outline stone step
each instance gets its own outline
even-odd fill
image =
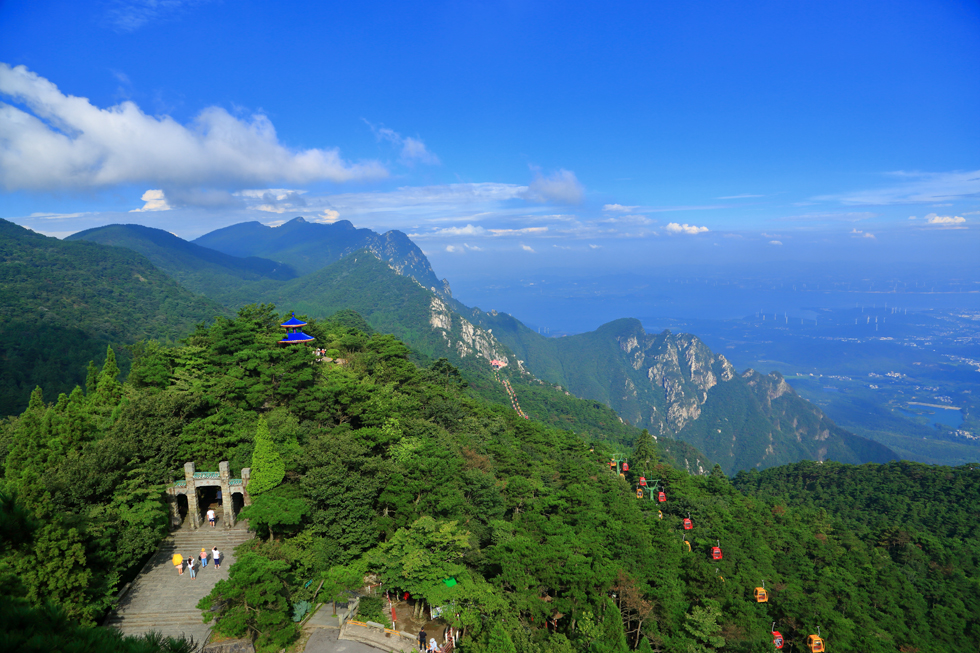
[[[204,624],[200,613],[197,614],[191,617],[170,617],[166,615],[153,616],[148,614],[139,618],[130,618],[122,619],[114,617],[107,622],[107,626],[120,627],[124,626],[130,628],[162,626],[178,624],[197,625]]]

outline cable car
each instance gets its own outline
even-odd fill
[[[629,471],[629,467],[628,463],[624,461],[622,465],[622,471],[624,472]]]
[[[807,640],[807,645],[811,652],[812,653],[820,653],[825,651],[824,640],[818,635],[810,634]]]
[[[620,472],[619,477],[625,479],[625,474]]]
[[[720,575],[720,571],[717,567],[716,569],[716,573],[719,574],[718,577],[724,584],[725,580],[724,577]]]
[[[663,518],[663,512],[658,510],[658,517],[661,521]]]
[[[687,551],[690,552],[691,552],[691,546],[690,542],[686,541],[687,540],[682,540],[682,541],[685,546]]]
[[[637,488],[636,493],[636,498],[638,499],[642,499],[643,497],[643,491],[641,488]]]
[[[773,644],[776,649],[782,649],[784,644],[784,639],[782,635],[779,631],[772,630],[771,633],[773,637]],[[774,629],[774,623],[773,626]]]
[[[693,528],[693,523],[691,519],[686,517],[683,521],[683,526],[684,530],[692,530]]]
[[[615,461],[610,461],[609,464],[610,470],[613,470],[615,467],[616,466]]]
[[[712,547],[711,554],[713,560],[723,560],[723,555],[720,546],[719,546]],[[720,545],[720,541],[719,544]]]
[[[647,486],[647,482],[645,478],[641,476],[639,480],[639,485],[642,486]]]
[[[764,587],[756,587],[753,592],[753,596],[758,603],[768,602],[768,597],[767,592]]]
[[[658,495],[658,501],[661,502],[666,502],[666,496],[664,492],[659,490]]]

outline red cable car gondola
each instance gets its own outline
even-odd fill
[[[645,477],[643,477],[641,476],[639,480],[639,485],[642,486],[646,486],[647,484]]]
[[[693,523],[691,519],[686,517],[683,521],[683,526],[684,530],[692,530],[693,528]]]
[[[661,502],[666,502],[666,496],[664,492],[660,491],[658,494],[658,501]]]
[[[629,471],[629,467],[628,463],[624,461],[622,465],[622,471],[624,472]]]
[[[722,551],[720,547],[720,540],[717,546],[713,547],[711,552],[713,560],[722,560],[723,556]]]
[[[782,634],[779,632],[774,630],[774,622],[771,628],[771,633],[773,637],[773,644],[776,649],[782,649],[784,644],[784,640]]]

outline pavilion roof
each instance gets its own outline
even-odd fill
[[[280,325],[281,327],[288,328],[301,327],[306,326],[307,323],[303,321],[296,318],[293,311],[291,318],[285,322]]]

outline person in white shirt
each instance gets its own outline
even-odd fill
[[[214,528],[215,526],[216,515],[214,509],[209,509],[207,512],[207,518],[211,527]]]

